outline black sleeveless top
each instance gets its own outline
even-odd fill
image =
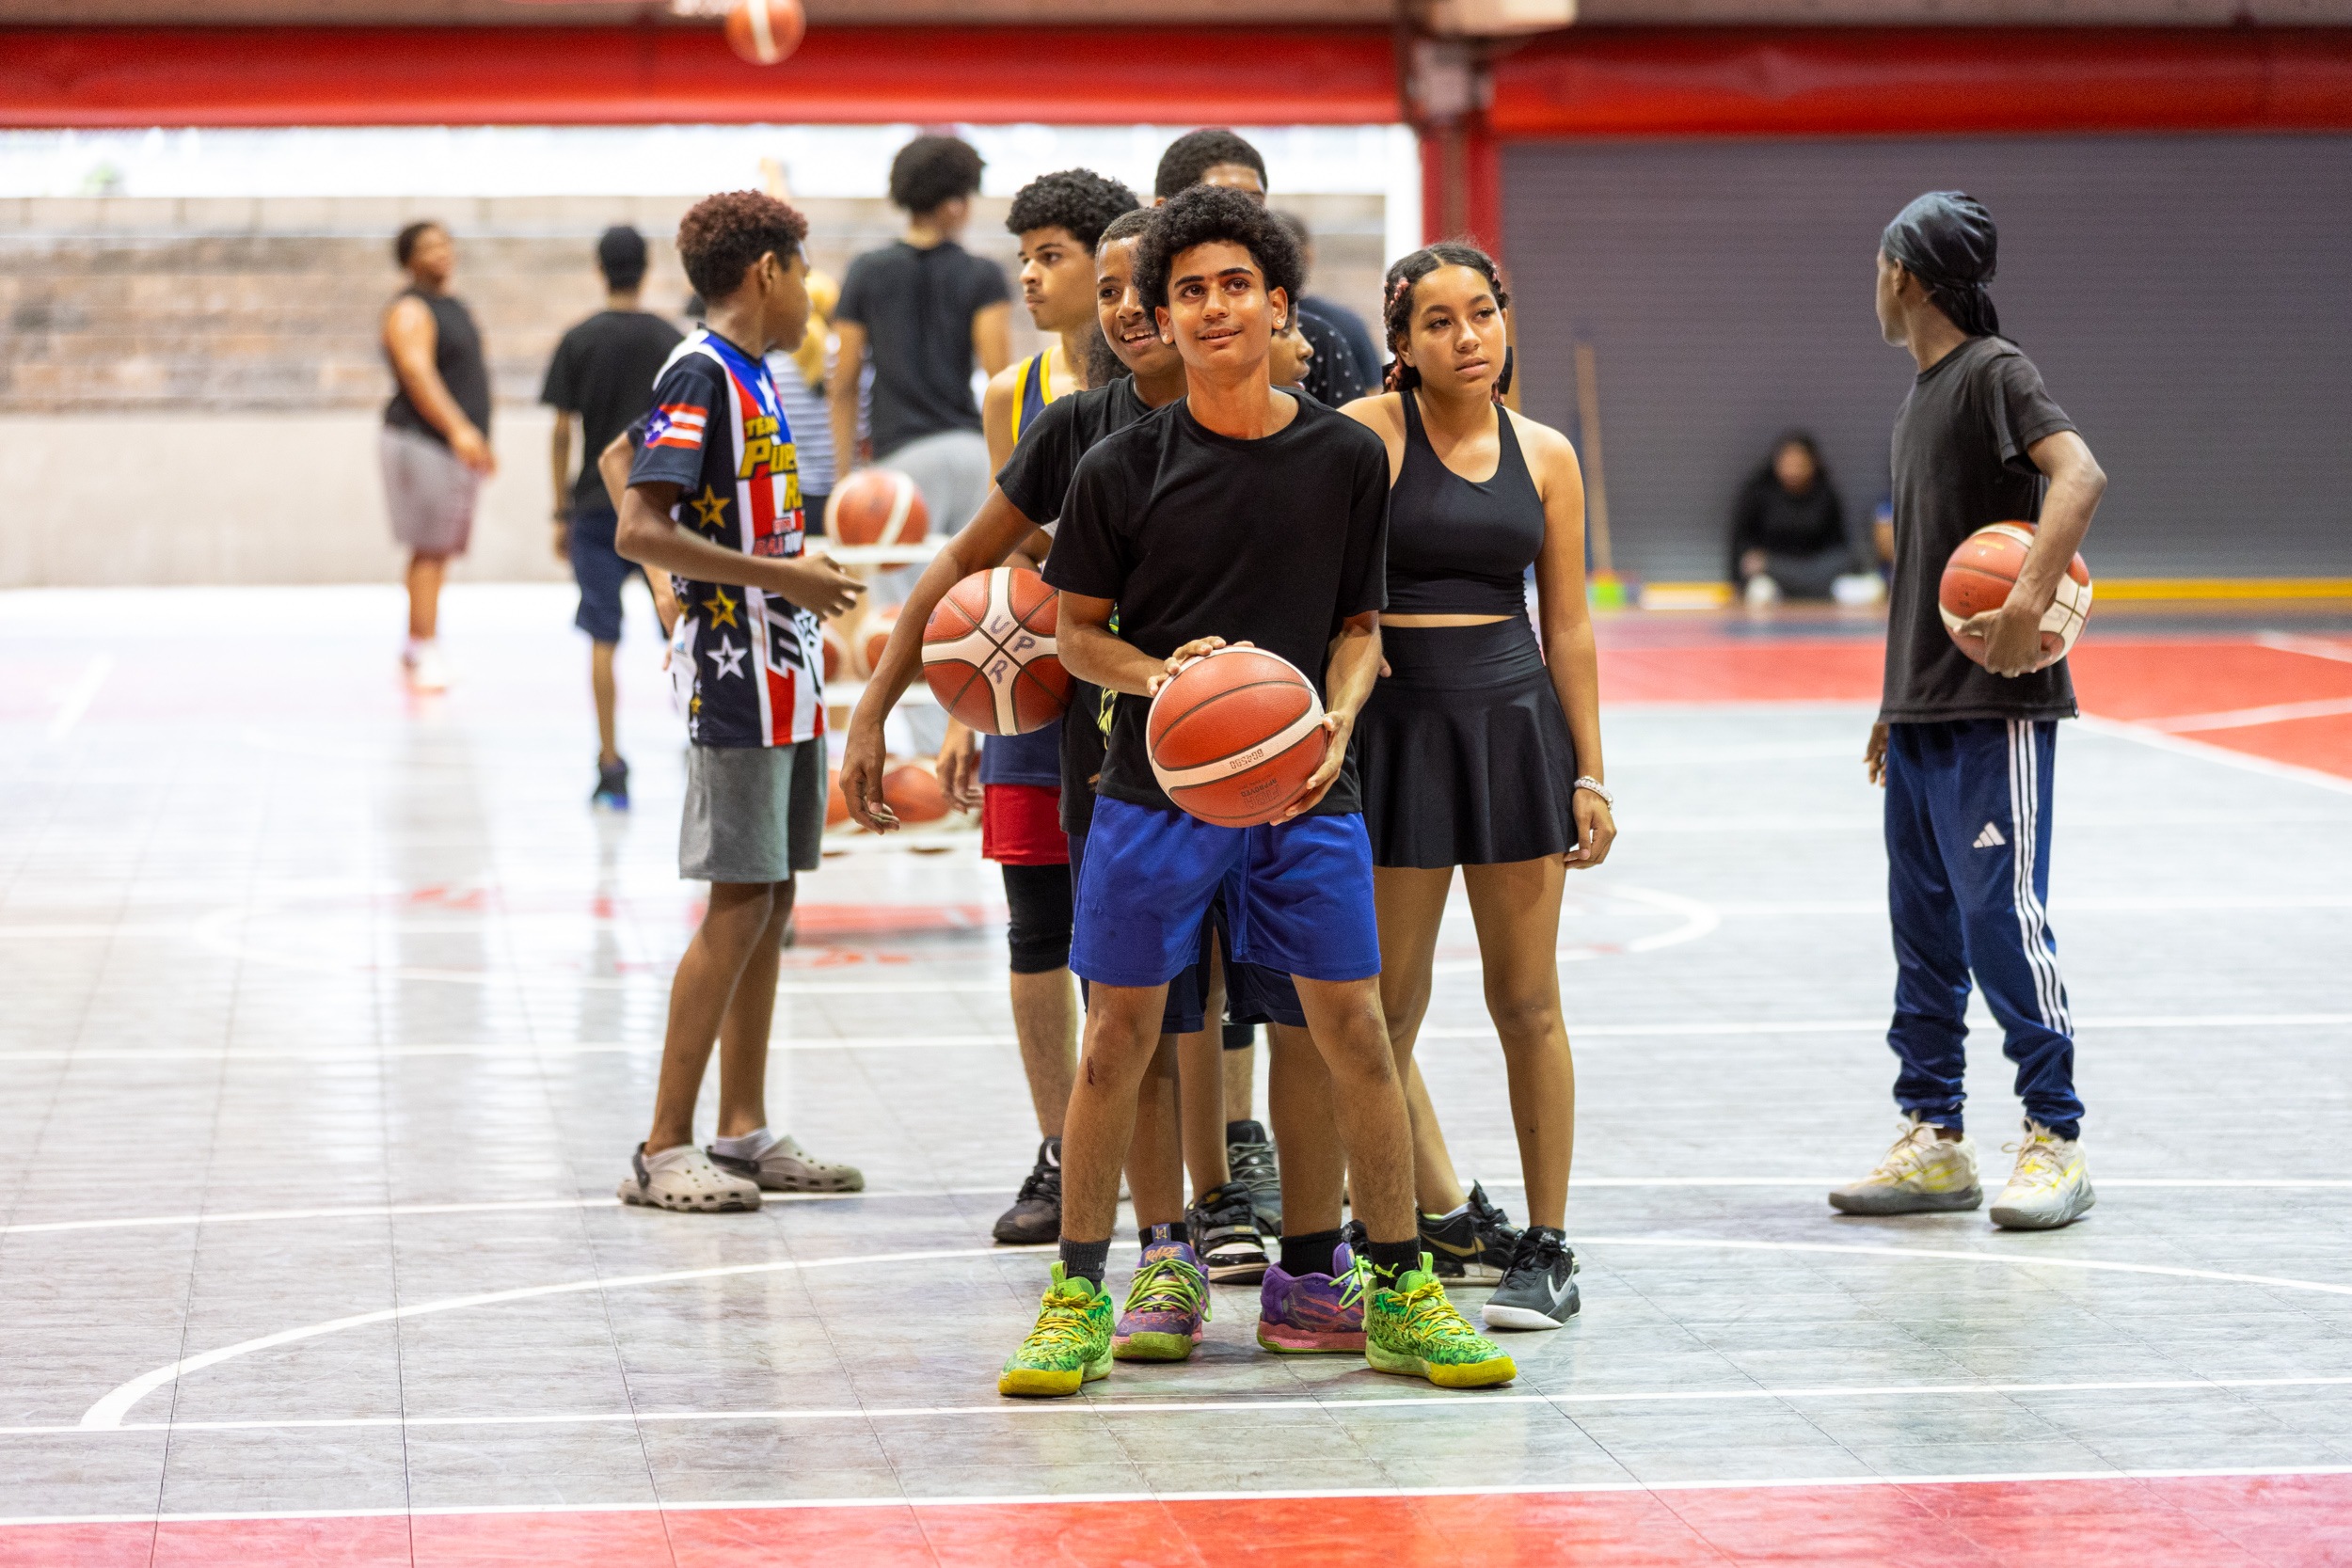
[[[411,287],[403,293],[421,300],[433,313],[437,329],[435,368],[453,400],[477,428],[486,436],[490,425],[491,395],[480,335],[469,311],[458,300],[445,294],[429,294]],[[387,425],[412,431],[446,445],[447,437],[433,426],[414,404],[394,366],[395,392],[384,410]]]
[[[1547,531],[1543,505],[1505,408],[1496,407],[1501,459],[1495,474],[1483,483],[1467,481],[1445,467],[1428,441],[1413,391],[1401,394],[1406,427],[1406,455],[1391,495],[1385,614],[1524,614],[1524,570],[1536,560]]]

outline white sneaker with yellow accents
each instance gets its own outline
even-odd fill
[[[1973,1143],[1964,1136],[1955,1140],[1942,1139],[1939,1127],[1913,1117],[1906,1117],[1900,1135],[1868,1176],[1829,1193],[1829,1203],[1843,1213],[1883,1215],[1974,1210],[1982,1202]]]
[[[2046,1127],[2028,1118],[2023,1142],[2004,1146],[2004,1152],[2014,1151],[2018,1157],[2012,1175],[1988,1215],[1996,1227],[2012,1229],[2051,1229],[2070,1224],[2095,1204],[2095,1195],[2078,1140],[2061,1139]]]

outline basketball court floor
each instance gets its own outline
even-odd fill
[[[1255,1290],[1219,1290],[1207,1342],[1191,1365],[1130,1369],[1051,1405],[1000,1401],[993,1371],[1031,1319],[1050,1255],[988,1242],[1037,1142],[1009,1032],[999,883],[967,840],[929,855],[853,844],[808,881],[780,1001],[773,1105],[805,1144],[865,1168],[868,1192],[714,1217],[619,1209],[612,1189],[647,1117],[670,972],[697,911],[674,865],[680,757],[639,604],[622,662],[635,813],[596,817],[582,650],[564,589],[455,589],[444,615],[459,684],[442,700],[410,699],[394,676],[398,595],[381,589],[58,592],[0,598],[0,1563],[377,1565],[1367,1561],[2312,1564],[2352,1561],[2352,617],[2095,617],[2076,665],[2090,720],[2061,734],[2052,914],[2074,1002],[2098,1208],[2060,1233],[1997,1234],[1979,1213],[1884,1221],[1833,1216],[1823,1191],[1867,1169],[1894,1132],[1883,1033],[1892,981],[1875,796],[1859,765],[1880,657],[1870,623],[1624,616],[1604,626],[1609,754],[1623,835],[1606,868],[1573,879],[1561,956],[1581,1103],[1569,1230],[1582,1261],[1583,1314],[1562,1332],[1515,1338],[1516,1385],[1462,1394],[1254,1349]],[[1516,1154],[1466,911],[1445,947],[1422,1057],[1459,1164],[1517,1212]],[[1971,1127],[1997,1180],[2015,1107],[1990,1024],[1978,1036]]]

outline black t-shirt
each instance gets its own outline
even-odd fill
[[[1148,655],[1162,657],[1200,636],[1251,642],[1297,666],[1322,693],[1330,643],[1347,617],[1383,608],[1389,480],[1386,447],[1370,429],[1302,396],[1290,425],[1260,440],[1236,439],[1204,429],[1181,400],[1104,438],[1078,464],[1044,576],[1058,590],[1117,601],[1120,636]],[[1120,693],[1098,790],[1107,797],[1162,810],[1175,810],[1151,770],[1146,739],[1147,697]],[[1317,807],[1316,815],[1350,814],[1360,810],[1352,762]]]
[[[845,278],[834,319],[865,327],[873,369],[870,427],[873,451],[879,459],[914,439],[948,430],[981,431],[981,418],[970,386],[975,363],[972,318],[985,307],[1009,298],[1005,277],[995,263],[972,255],[952,241],[921,249],[902,242],[855,258]]]
[[[1308,394],[1333,409],[1370,393],[1378,383],[1377,370],[1368,372],[1361,363],[1335,307],[1311,297],[1300,300],[1298,311],[1300,331],[1314,350],[1303,385]]]
[[[1120,375],[1104,386],[1058,398],[1045,406],[1030,424],[995,480],[999,490],[1024,515],[1043,526],[1058,520],[1080,458],[1105,436],[1129,425],[1152,412],[1136,390],[1132,377]],[[1111,708],[1101,688],[1073,679],[1069,714],[1060,730],[1060,824],[1066,832],[1083,833],[1090,827],[1094,783],[1104,765]]]
[[[541,393],[541,402],[563,412],[580,415],[584,438],[583,457],[570,494],[574,511],[609,511],[611,504],[596,468],[596,459],[616,436],[653,407],[655,382],[683,334],[661,318],[647,312],[605,310],[579,323],[563,336],[551,358]]]
[[[2010,343],[1994,336],[1969,340],[1917,377],[1896,419],[1892,444],[1892,485],[1895,552],[1881,721],[1890,722],[2074,717],[2076,707],[2066,662],[2013,679],[1994,675],[1962,654],[1942,625],[1938,605],[1939,581],[1950,554],[1972,533],[1997,521],[2038,521],[2045,481],[2026,454],[2031,444],[2076,426],[2047,395],[2037,369]]]

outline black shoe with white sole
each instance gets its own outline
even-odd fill
[[[1421,1214],[1419,1227],[1422,1248],[1433,1258],[1433,1273],[1440,1279],[1475,1283],[1500,1281],[1514,1259],[1521,1232],[1511,1224],[1505,1212],[1488,1199],[1481,1185],[1474,1183],[1465,1203],[1445,1215]]]
[[[1233,1180],[1207,1193],[1188,1210],[1185,1218],[1191,1243],[1204,1275],[1213,1283],[1247,1284],[1262,1282],[1268,1261],[1255,1221],[1248,1186]]]
[[[1579,1265],[1561,1230],[1544,1227],[1530,1227],[1522,1231],[1506,1273],[1482,1309],[1483,1323],[1489,1328],[1536,1330],[1559,1328],[1581,1309],[1581,1294],[1574,1277]]]

